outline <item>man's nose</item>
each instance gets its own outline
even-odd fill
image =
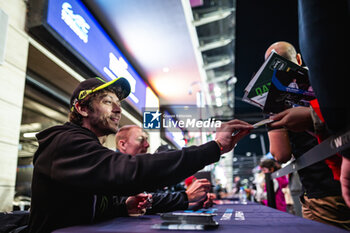
[[[144,146],[147,150],[148,149],[150,145],[148,141],[147,140],[144,142]]]
[[[121,113],[122,109],[121,111],[121,106],[118,104],[113,104],[113,107],[112,111],[117,113]]]

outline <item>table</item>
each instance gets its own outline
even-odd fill
[[[236,202],[232,204],[217,205],[207,210],[202,211],[211,211],[218,214],[214,218],[220,225],[217,229],[209,230],[210,231],[221,233],[235,232],[242,233],[280,233],[278,232],[287,233],[350,233],[347,231],[336,227],[301,218],[257,203],[249,202],[246,204],[241,204]],[[164,232],[175,232],[173,231],[152,229],[151,226],[162,222],[160,216],[156,215],[143,215],[145,216],[133,217],[121,217],[108,221],[86,226],[76,226],[57,230],[53,233],[83,233],[100,232],[106,233],[121,232],[125,233]],[[198,231],[175,231],[177,232],[200,232]]]

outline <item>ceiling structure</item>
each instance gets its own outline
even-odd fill
[[[187,94],[191,84],[192,83],[201,81],[199,66],[195,53],[195,50],[187,22],[192,19],[187,20],[184,12],[185,8],[181,1],[175,0],[166,1],[160,0],[129,1],[125,0],[87,0],[85,3],[96,18],[102,24],[113,39],[126,54],[143,78],[145,78],[160,97],[161,104],[196,104],[195,96]]]
[[[148,82],[159,96],[161,105],[196,105],[198,101],[197,92],[205,93],[202,102],[214,107],[220,107],[221,114],[233,115],[232,104],[230,109],[225,107],[229,101],[233,103],[233,84],[228,91],[225,83],[233,77],[233,63],[234,1],[224,0],[220,1],[158,0],[129,1],[125,0],[86,0],[84,2],[93,14],[110,35],[120,48],[124,52],[143,78]]]

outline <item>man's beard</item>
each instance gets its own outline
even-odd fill
[[[143,149],[139,152],[142,153],[147,153],[147,149]]]
[[[93,120],[91,124],[93,125],[95,129],[98,129],[99,133],[105,135],[113,134],[117,133],[118,129],[118,125],[115,125],[115,124],[110,117],[106,117],[100,116],[102,117]]]

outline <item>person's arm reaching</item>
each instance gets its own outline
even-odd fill
[[[278,129],[268,130],[268,134],[270,145],[270,152],[273,156],[278,162],[284,163],[290,160],[292,156],[291,155],[291,148],[290,141],[288,136],[288,132],[285,128],[282,128]]]
[[[201,169],[205,166],[219,160],[221,153],[230,151],[241,138],[249,133],[249,130],[253,128],[250,124],[237,120],[233,120],[226,123],[222,123],[221,127],[217,129],[216,138],[221,144],[221,150],[217,143],[213,141],[200,146],[194,146],[181,149],[183,150],[163,153],[132,156],[112,151],[102,146],[97,139],[95,141],[89,130],[84,133],[80,130],[76,132],[72,130],[66,134],[56,138],[52,143],[58,146],[44,153],[48,156],[40,156],[35,160],[37,172],[48,173],[53,180],[80,189],[92,192],[108,193],[120,195],[133,195],[145,191],[150,191],[160,187],[177,183]],[[237,129],[241,132],[234,136],[231,135]],[[52,160],[47,168],[48,160]],[[46,148],[39,148],[39,151]],[[40,160],[43,160],[42,165]]]
[[[237,120],[233,120],[222,124],[221,128],[217,129],[215,141],[217,142],[219,147],[220,147],[221,153],[225,153],[231,151],[237,143],[240,140],[249,133],[252,128],[253,130],[253,126],[243,121]],[[238,130],[238,133],[233,136],[231,135]]]

